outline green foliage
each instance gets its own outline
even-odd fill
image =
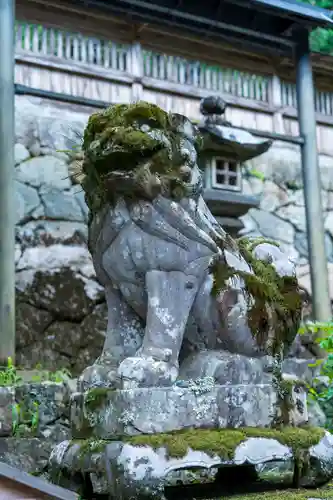
[[[320,375],[326,377],[327,377],[328,384],[321,384],[319,379],[314,379],[311,386],[308,387],[309,393],[309,397],[317,401],[323,410],[327,418],[327,428],[331,431],[333,431],[333,321],[328,322],[308,322],[301,326],[298,333],[301,334],[307,334],[316,335],[315,341],[327,354],[327,358],[318,360],[308,366],[312,367],[321,366]]]
[[[297,286],[296,279],[292,277],[279,277],[275,267],[255,257],[253,252],[255,247],[263,243],[268,243],[279,246],[276,242],[262,238],[251,238],[241,237],[234,244],[233,250],[240,253],[243,258],[251,267],[254,273],[229,268],[224,261],[218,260],[211,266],[214,282],[212,293],[216,296],[227,288],[227,283],[230,278],[239,277],[244,281],[245,289],[247,295],[249,310],[249,326],[259,345],[263,346],[274,356],[282,350],[288,347],[295,337],[294,325],[301,313],[302,301]],[[273,321],[275,326],[274,336],[271,335],[271,325]],[[225,242],[221,242],[221,247],[225,246]]]
[[[243,177],[246,178],[256,178],[262,181],[265,181],[265,175],[257,169],[251,168],[247,165],[244,165],[243,168]]]
[[[58,370],[54,372],[46,370],[43,370],[41,366],[37,365],[35,370],[39,370],[37,374],[31,376],[29,382],[37,383],[48,382],[58,383],[62,383],[71,378],[71,373],[66,369]],[[7,366],[0,368],[0,387],[6,387],[15,386],[23,383],[22,377],[17,373],[17,369],[14,365],[11,358],[8,358],[7,362]]]
[[[333,54],[333,29],[318,28],[312,32],[310,36],[311,50],[315,52],[320,52],[326,54]],[[303,3],[307,3],[317,7],[324,8],[329,10],[333,10],[333,0],[301,0]]]
[[[9,357],[7,361],[7,366],[1,368],[0,371],[0,387],[3,387],[14,386],[21,382],[22,381],[21,377],[17,374],[17,370],[13,364],[12,359]]]
[[[39,425],[39,406],[38,402],[32,402],[33,408],[28,408],[23,404],[15,403],[12,407],[12,430],[13,436],[18,437],[22,437],[33,436],[37,433]]]
[[[66,369],[56,370],[58,371],[52,372],[47,370],[43,370],[39,365],[35,368],[40,371],[39,372],[38,374],[32,376],[31,378],[31,382],[39,383],[44,382],[62,383],[71,378],[71,373]]]

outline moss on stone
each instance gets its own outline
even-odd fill
[[[162,129],[166,128],[169,121],[169,115],[155,104],[154,104],[141,101],[137,103],[127,104],[120,104],[111,106],[104,111],[95,113],[91,115],[84,133],[83,144],[83,148],[87,149],[91,142],[95,140],[97,135],[103,133],[107,127],[111,124],[115,127],[127,127],[132,126],[133,123],[138,123],[138,125],[146,124],[154,128]]]
[[[78,440],[72,440],[71,444],[76,444],[80,446],[80,456],[85,456],[89,454],[104,450],[105,446],[110,442],[114,440],[119,440],[135,446],[149,446],[155,449],[164,447],[170,457],[181,458],[185,456],[189,449],[204,452],[211,456],[217,455],[225,460],[232,460],[234,455],[235,449],[248,438],[260,438],[275,439],[280,443],[291,448],[295,457],[299,456],[320,441],[324,435],[324,429],[310,427],[285,427],[280,429],[262,428],[214,429],[194,429],[155,434],[143,434],[136,436],[115,436],[113,440],[105,440],[93,438]]]
[[[105,448],[108,443],[106,440],[93,438],[78,440],[73,439],[71,442],[71,446],[75,445],[79,445],[79,449],[77,457],[81,463],[87,459],[93,454],[99,453],[103,452]]]
[[[144,197],[148,192],[148,198],[153,198],[160,192],[150,188],[150,184],[158,185],[161,192],[177,200],[185,195],[185,183],[181,180],[180,169],[184,162],[182,144],[186,134],[184,125],[177,115],[167,113],[156,105],[144,102],[130,104],[114,105],[104,111],[91,115],[84,133],[83,144],[84,159],[81,166],[82,170],[79,174],[82,186],[86,195],[86,201],[92,213],[97,212],[106,203],[114,204],[118,196],[122,196],[130,200]],[[196,147],[200,143],[195,133],[191,139]],[[182,117],[184,122],[189,122],[186,118]]]
[[[96,410],[101,407],[107,398],[108,394],[113,390],[109,388],[99,387],[95,387],[97,388],[92,388],[90,389],[85,393],[84,402],[86,406],[89,411],[93,411]]]
[[[279,245],[273,241],[262,238],[255,239],[241,238],[236,241],[239,253],[252,268],[254,274],[229,268],[225,262],[217,262],[211,267],[214,278],[213,293],[216,295],[225,289],[230,278],[237,276],[243,279],[248,298],[249,308],[248,319],[250,328],[258,343],[264,345],[269,337],[272,321],[274,325],[274,335],[273,344],[269,346],[272,355],[280,351],[281,346],[288,346],[293,340],[296,332],[294,327],[297,323],[296,319],[301,316],[302,302],[298,289],[296,277],[280,277],[272,265],[253,256],[253,250],[260,244],[266,243]],[[221,242],[221,247],[225,243]]]
[[[324,435],[324,431],[322,429],[310,427],[297,428],[293,427],[285,427],[280,429],[252,428],[226,429],[211,430],[205,429],[197,429],[158,434],[136,436],[124,439],[129,443],[138,446],[143,446],[148,445],[154,448],[166,447],[169,456],[181,458],[186,455],[189,448],[197,451],[201,451],[211,455],[217,455],[226,460],[233,458],[234,452],[238,445],[239,445],[248,438],[257,437],[276,439],[278,442],[291,448],[296,458],[303,450],[307,450],[312,446],[318,443]]]

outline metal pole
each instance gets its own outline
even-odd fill
[[[14,176],[14,81],[14,0],[0,0],[0,38],[1,42],[0,61],[0,364],[7,363],[8,357],[15,358],[15,222],[14,199],[14,188],[13,184]]]
[[[307,233],[312,290],[312,302],[314,319],[318,321],[329,321],[332,316],[328,282],[327,259],[325,250],[324,227],[321,200],[321,187],[316,138],[316,119],[314,103],[314,87],[312,70],[310,58],[309,37],[308,30],[300,29],[295,32],[295,48],[297,79],[297,92],[298,110],[300,134],[304,141],[301,147],[302,170],[304,189]]]

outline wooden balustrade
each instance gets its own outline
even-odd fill
[[[132,44],[119,43],[100,37],[23,21],[17,21],[15,34],[16,54],[15,82],[36,89],[112,103],[127,102],[140,99],[144,99],[157,103],[168,111],[174,110],[186,114],[193,119],[199,119],[199,102],[201,98],[213,93],[221,95],[228,102],[227,117],[236,126],[241,126],[259,130],[297,135],[296,108],[297,100],[295,83],[281,78],[276,74],[272,74],[215,65],[197,60],[150,50],[136,42]],[[333,141],[331,137],[327,138],[327,129],[329,125],[329,136],[333,133],[333,90],[316,89],[315,102],[319,129],[324,127],[323,135],[326,139],[318,139],[323,152],[331,154]]]

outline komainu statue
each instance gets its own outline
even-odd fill
[[[93,366],[86,369],[81,379],[84,387],[106,385],[127,388],[171,385],[175,383],[183,364],[194,366],[201,351],[221,350],[253,357],[283,355],[294,340],[301,317],[302,299],[298,289],[294,266],[274,242],[262,240],[232,239],[216,221],[203,200],[202,176],[197,164],[197,152],[200,147],[200,135],[197,128],[183,115],[166,113],[156,105],[140,102],[127,105],[116,105],[90,117],[83,139],[84,158],[80,179],[90,211],[89,246],[98,278],[105,287],[108,310],[108,328],[103,352]]]
[[[202,176],[197,164],[200,135],[194,125],[184,116],[166,113],[154,104],[140,103],[116,106],[91,116],[84,134],[84,158],[79,176],[90,210],[89,245],[98,278],[105,287],[108,310],[108,326],[103,352],[93,365],[85,369],[71,400],[71,439],[55,446],[50,458],[50,474],[57,482],[60,476],[79,492],[86,486],[85,498],[92,498],[92,492],[115,500],[141,498],[165,500],[164,488],[182,483],[194,485],[208,479],[217,485],[242,483],[242,487],[254,487],[265,467],[277,468],[282,463],[294,486],[326,483],[333,474],[333,437],[324,430],[308,426],[309,415],[304,384],[294,372],[287,369],[283,358],[294,340],[301,317],[302,303],[293,265],[272,241],[243,239],[233,240],[217,223],[202,198]]]

